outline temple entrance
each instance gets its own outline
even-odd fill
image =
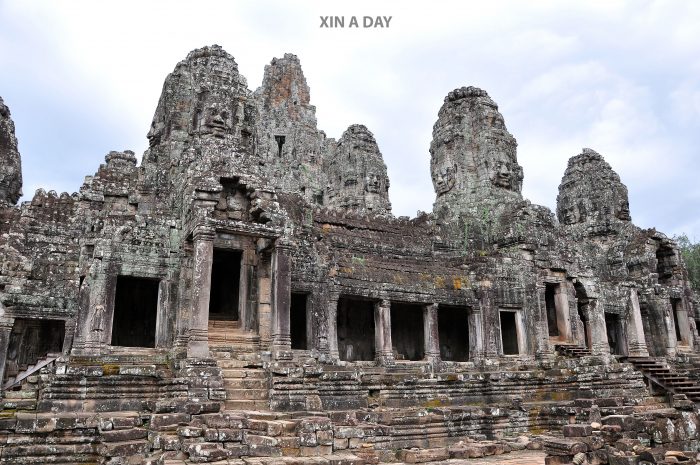
[[[500,314],[500,324],[502,344],[502,355],[518,355],[520,352],[519,347],[520,343],[517,325],[517,313],[514,311],[503,311],[503,310],[499,312]]]
[[[557,337],[560,335],[558,327],[557,311],[556,307],[555,296],[556,290],[559,285],[552,283],[545,283],[545,302],[547,315],[548,333],[550,337]]]
[[[142,347],[151,348],[155,347],[155,338],[158,304],[159,280],[128,276],[118,276],[117,278],[111,339],[111,345],[127,347]]]
[[[307,307],[308,295],[301,293],[291,293],[290,314],[290,325],[291,347],[294,350],[307,350],[308,348],[307,333],[308,335],[307,326],[308,322],[307,313]]]
[[[622,328],[619,315],[605,312],[605,320],[606,330],[609,348],[612,355],[625,355],[627,352],[622,332]]]
[[[61,320],[42,320],[17,318],[14,323],[10,336],[8,346],[5,372],[3,381],[15,376],[49,354],[58,354],[62,352],[65,330],[65,322]]]
[[[339,359],[345,361],[374,361],[375,346],[374,304],[372,301],[341,297],[338,302],[337,319],[337,332]]]
[[[445,361],[452,361],[461,362],[469,360],[469,336],[468,307],[446,306],[440,305],[438,308],[438,329],[440,352],[441,359]]]
[[[241,259],[242,255],[241,251],[225,249],[214,249],[212,265],[209,311],[209,319],[220,321],[233,321],[239,319],[239,295],[240,281]]]
[[[423,305],[396,303],[391,303],[391,336],[396,360],[409,360],[414,361],[423,360],[425,347],[424,338]]]

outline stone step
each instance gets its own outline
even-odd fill
[[[227,368],[226,368],[222,368],[222,378],[236,378],[259,379],[267,379],[267,374],[265,371],[256,369]]]
[[[258,389],[260,390],[265,389],[265,390],[269,389],[269,385],[268,380],[264,379],[256,378],[224,378],[224,386],[227,390],[232,389]]]
[[[269,389],[228,389],[227,387],[226,392],[227,396],[227,400],[264,400],[268,399],[269,393]]]
[[[235,399],[231,400],[226,400],[224,404],[225,410],[269,410],[269,401],[265,400],[248,400]]]
[[[222,369],[232,369],[237,368],[241,369],[250,366],[252,363],[246,360],[226,359],[217,359],[216,364]],[[249,370],[255,370],[253,368]]]

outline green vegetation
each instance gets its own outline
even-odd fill
[[[684,260],[688,268],[689,273],[689,277],[694,289],[700,291],[700,242],[691,241],[686,234],[682,234],[673,238],[678,243]]]

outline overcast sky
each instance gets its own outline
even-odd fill
[[[416,216],[417,210],[431,211],[434,195],[429,172],[429,148],[432,128],[445,95],[456,87],[472,85],[484,88],[499,105],[509,130],[518,140],[518,159],[525,172],[523,194],[533,202],[555,208],[557,189],[569,158],[589,146],[602,154],[629,188],[632,218],[640,227],[654,227],[670,235],[684,232],[700,241],[700,163],[700,1],[457,1],[408,2],[404,1],[196,1],[52,1],[0,0],[0,94],[12,111],[23,164],[25,201],[39,188],[76,192],[85,175],[93,174],[110,150],[133,149],[139,157],[147,147],[146,135],[166,76],[193,48],[218,43],[234,56],[252,91],[261,84],[264,65],[288,51],[299,55],[316,106],[319,128],[337,139],[351,123],[364,123],[376,136],[391,178],[390,196],[396,215]],[[320,16],[393,16],[388,29],[322,29]]]

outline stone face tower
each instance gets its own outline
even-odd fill
[[[17,140],[15,136],[15,127],[10,115],[10,111],[0,97],[0,166],[2,166],[0,173],[0,201],[12,205],[16,204],[22,194],[22,183],[21,160],[17,145]]]
[[[480,204],[496,201],[500,203],[522,199],[521,192],[523,173],[521,166],[517,163],[515,139],[506,129],[503,117],[498,111],[498,107],[485,91],[474,87],[462,87],[449,93],[440,109],[438,119],[433,128],[433,139],[430,147],[431,159],[431,173],[436,195],[434,211],[441,216],[453,216],[460,213],[475,212]]]
[[[631,222],[627,187],[622,182],[618,175],[603,158],[600,154],[589,148],[584,148],[580,154],[569,159],[568,165],[559,187],[559,193],[557,199],[557,215],[561,224],[567,227],[584,229],[590,234],[604,234],[617,230],[620,226]]]
[[[344,132],[327,163],[328,181],[327,205],[331,207],[338,207],[356,211],[364,211],[376,214],[390,214],[391,206],[388,196],[389,180],[387,174],[387,169],[373,134],[363,125],[352,125]]]

